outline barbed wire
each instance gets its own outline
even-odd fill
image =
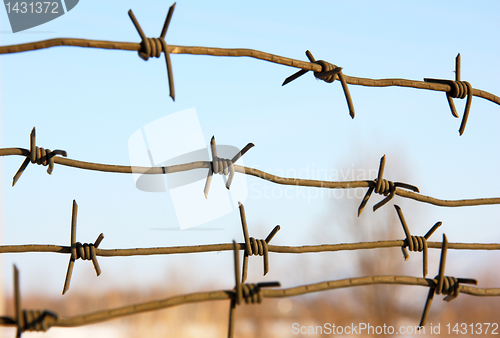
[[[305,52],[310,62],[303,61],[251,49],[237,48],[221,48],[171,45],[167,44],[165,39],[175,7],[175,3],[169,9],[161,34],[158,38],[147,38],[131,9],[128,13],[141,39],[141,43],[65,38],[59,38],[21,44],[5,46],[0,46],[0,54],[9,54],[37,50],[59,46],[75,46],[79,47],[117,50],[136,51],[141,58],[146,61],[151,57],[159,58],[163,52],[165,56],[170,95],[175,101],[175,94],[172,65],[169,54],[180,54],[203,55],[234,57],[249,57],[274,63],[301,69],[300,71],[285,79],[282,85],[286,85],[309,71],[313,71],[315,77],[329,83],[340,80],[348,106],[350,115],[353,119],[356,113],[347,84],[375,87],[397,86],[446,92],[446,96],[453,116],[458,117],[452,98],[467,98],[465,109],[459,131],[459,135],[463,134],[469,114],[472,100],[472,96],[480,97],[500,105],[500,97],[485,91],[473,88],[468,81],[461,81],[461,59],[459,53],[456,59],[455,66],[455,80],[425,78],[421,81],[395,78],[383,79],[375,79],[347,76],[342,73],[342,68],[323,60],[316,60],[310,51]]]
[[[76,238],[78,205],[74,199],[72,208],[70,246],[44,244],[0,245],[0,253],[52,252],[70,255],[62,295],[69,290],[75,261],[79,259],[92,261],[97,277],[102,273],[97,257],[180,254],[233,250],[235,289],[192,293],[144,303],[64,318],[51,311],[27,310],[22,308],[19,284],[19,271],[14,265],[14,299],[15,315],[0,317],[0,325],[17,326],[17,338],[25,331],[45,331],[52,327],[72,327],[92,324],[134,314],[190,303],[230,299],[228,337],[234,337],[236,307],[244,302],[248,304],[259,304],[266,298],[280,298],[355,286],[365,286],[378,284],[423,286],[430,288],[418,327],[425,327],[434,294],[445,294],[445,301],[451,301],[463,293],[475,296],[500,296],[500,288],[477,288],[465,284],[477,285],[476,279],[445,276],[447,249],[466,250],[500,250],[500,243],[449,243],[444,233],[442,242],[429,241],[430,236],[443,224],[437,221],[423,237],[412,235],[400,206],[394,205],[405,236],[403,240],[294,246],[275,245],[270,243],[280,230],[280,225],[275,226],[264,240],[250,237],[244,207],[240,202],[239,210],[244,242],[167,247],[115,249],[98,248],[105,236],[101,233],[93,243],[80,243]],[[140,43],[64,38],[0,47],[0,55],[36,50],[58,46],[68,46],[135,51],[145,60],[164,54],[171,98],[175,100],[174,78],[170,54],[185,54],[239,57],[249,57],[301,69],[284,80],[283,86],[312,70],[315,77],[329,83],[338,80],[341,84],[351,117],[355,118],[355,111],[348,84],[379,87],[396,86],[445,92],[452,115],[459,118],[452,98],[467,98],[459,132],[463,135],[469,115],[473,96],[480,97],[500,105],[500,97],[472,87],[469,82],[461,80],[461,57],[459,53],[455,60],[455,80],[425,78],[421,81],[402,79],[370,79],[344,75],[342,68],[323,60],[317,60],[310,51],[306,51],[308,62],[250,49],[238,49],[168,45],[165,40],[176,4],[170,7],[162,30],[158,38],[147,38],[131,9],[128,13],[141,39]],[[452,200],[444,200],[422,195],[416,186],[384,179],[385,155],[381,158],[377,178],[370,180],[344,181],[340,182],[281,177],[256,169],[234,164],[255,144],[249,143],[230,159],[218,157],[214,136],[210,141],[211,161],[200,161],[163,167],[145,167],[102,164],[69,159],[65,150],[51,150],[37,147],[34,127],[30,137],[30,149],[18,148],[0,148],[0,156],[18,155],[26,157],[13,178],[13,187],[30,163],[47,166],[49,175],[53,172],[55,164],[89,170],[118,173],[149,174],[165,174],[198,169],[209,169],[203,193],[207,199],[213,175],[218,174],[223,175],[227,190],[231,185],[235,172],[253,176],[276,184],[335,189],[368,188],[357,211],[359,217],[374,192],[385,197],[373,207],[374,211],[391,201],[396,195],[435,205],[450,207],[495,204],[500,204],[500,198],[487,198]],[[249,257],[254,255],[263,257],[263,271],[264,277],[270,270],[269,252],[278,253],[308,253],[383,248],[400,247],[405,261],[411,257],[408,251],[422,252],[422,278],[409,276],[370,276],[329,281],[282,289],[280,282],[246,283]],[[428,248],[441,250],[438,275],[431,279],[427,278],[429,261]],[[239,250],[243,250],[243,263],[240,271]]]
[[[427,277],[428,265],[428,248],[441,249],[442,243],[427,240],[443,222],[438,222],[434,224],[425,236],[412,236],[400,206],[394,205],[405,234],[406,238],[402,240],[390,240],[367,242],[293,246],[272,245],[268,244],[280,230],[280,225],[275,226],[266,239],[256,239],[249,235],[244,206],[239,202],[239,208],[244,242],[238,244],[238,249],[244,251],[242,273],[241,279],[243,283],[247,280],[248,262],[249,256],[255,255],[263,257],[263,276],[269,272],[269,252],[278,253],[310,253],[400,247],[405,261],[410,258],[408,251],[422,252],[423,277]],[[184,246],[140,248],[116,249],[103,249],[98,247],[105,236],[102,232],[94,243],[81,243],[76,241],[76,229],[78,204],[73,200],[71,223],[70,246],[43,244],[0,245],[0,253],[15,253],[44,252],[70,254],[70,258],[62,293],[63,295],[69,290],[72,272],[75,261],[79,259],[92,261],[97,277],[102,273],[98,262],[97,257],[118,257],[177,254],[217,252],[233,250],[233,244],[227,243]],[[446,248],[460,250],[500,250],[500,243],[448,243]]]
[[[443,294],[447,295],[444,300],[451,301],[461,293],[477,296],[500,296],[500,288],[480,288],[468,286],[463,284],[477,284],[476,279],[448,277],[444,275],[447,246],[447,236],[443,234],[439,273],[434,279],[405,276],[372,276],[329,281],[282,289],[265,289],[269,287],[281,287],[280,282],[270,282],[251,284],[245,284],[240,279],[239,253],[240,245],[233,240],[232,249],[234,254],[235,287],[231,290],[224,290],[192,293],[133,305],[65,318],[60,317],[52,311],[28,310],[22,310],[19,283],[19,271],[14,265],[14,295],[15,317],[0,317],[0,325],[9,326],[17,326],[17,337],[21,337],[22,333],[26,331],[45,331],[52,327],[73,327],[93,324],[110,320],[125,316],[162,309],[184,304],[220,300],[230,300],[228,337],[233,337],[235,322],[235,310],[244,300],[246,304],[260,304],[264,298],[277,298],[290,297],[341,288],[381,284],[398,285],[411,285],[429,287],[429,292],[420,322],[419,328],[424,327],[427,319],[434,294]]]
[[[447,207],[455,207],[500,204],[500,197],[453,200],[446,200],[422,195],[417,187],[406,183],[394,182],[383,179],[385,164],[385,154],[381,159],[377,178],[373,180],[341,181],[329,181],[281,177],[256,169],[238,165],[234,163],[251,148],[255,147],[253,143],[249,143],[231,159],[224,159],[217,157],[215,138],[211,140],[212,161],[199,161],[168,166],[149,167],[114,165],[87,162],[66,158],[67,154],[66,151],[60,150],[51,151],[47,149],[37,147],[35,128],[33,128],[30,135],[30,149],[18,148],[0,148],[0,156],[25,156],[26,158],[14,176],[12,185],[15,185],[30,162],[43,165],[49,166],[48,173],[52,173],[53,164],[58,164],[66,166],[88,170],[116,173],[161,175],[199,169],[209,169],[204,191],[207,198],[211,180],[213,173],[229,176],[225,187],[229,189],[235,172],[252,176],[281,185],[291,185],[305,187],[313,187],[331,189],[369,188],[358,209],[358,216],[360,215],[373,191],[387,197],[373,207],[374,211],[389,202],[395,195],[438,206]]]

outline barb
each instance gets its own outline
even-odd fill
[[[234,288],[233,290],[221,290],[217,291],[193,293],[176,296],[160,300],[137,304],[114,309],[101,311],[65,318],[59,318],[54,315],[49,317],[51,327],[74,327],[93,324],[110,320],[130,315],[153,311],[189,303],[222,300],[234,300],[238,299],[237,292]],[[390,285],[411,285],[435,288],[437,282],[433,279],[405,276],[368,276],[370,277],[352,278],[344,279],[311,284],[289,288],[277,289],[259,289],[258,293],[260,298],[278,298],[298,296],[311,293],[356,286],[364,286],[381,284]],[[474,296],[500,296],[500,288],[481,288],[473,287],[461,284],[458,291]],[[7,326],[17,325],[16,319],[9,317],[0,317],[0,325]],[[241,289],[241,296],[243,300],[244,287],[240,283]],[[275,282],[271,285],[262,283],[259,287],[266,286],[275,286]],[[239,279],[239,273],[235,269],[235,276]],[[234,247],[238,245],[233,242]]]
[[[229,191],[234,175],[235,167],[234,163],[246,153],[250,149],[255,146],[253,143],[249,143],[239,152],[230,160],[217,157],[217,152],[215,140],[215,137],[213,136],[210,142],[210,146],[212,157],[212,161],[210,164],[204,190],[205,198],[208,198],[208,194],[213,174],[214,173],[228,176],[226,183],[226,187]]]
[[[270,174],[260,170],[234,164],[244,153],[254,146],[252,143],[248,143],[231,161],[234,165],[234,171],[255,177],[278,184],[334,189],[371,188],[375,189],[378,184],[378,180],[354,181],[339,181],[341,182],[290,178],[286,178]],[[133,166],[111,165],[81,161],[59,157],[52,157],[53,163],[81,169],[114,173],[143,174],[166,174],[191,170],[205,168],[210,170],[212,167],[212,162],[208,161],[200,161],[176,165],[160,167],[141,167]],[[485,198],[454,200],[448,200],[438,199],[418,193],[418,188],[411,185],[399,182],[393,183],[395,195],[438,206],[449,207],[456,207],[481,205],[500,204],[500,198]],[[15,155],[29,157],[31,151],[21,148],[0,148],[0,156],[10,156]],[[391,185],[390,181],[380,180],[382,193],[389,191],[389,196],[374,207],[374,211],[391,199]],[[358,216],[362,210],[363,202],[366,206],[367,200],[371,194],[369,189],[358,211]],[[383,174],[383,169],[385,165],[385,155],[380,162],[379,175]],[[224,163],[221,168],[224,169]],[[207,183],[209,180],[207,175]],[[408,189],[413,191],[403,190]]]
[[[244,284],[244,279],[240,282],[239,275],[239,244],[233,240],[233,254],[234,260],[235,282],[235,286],[230,304],[228,330],[228,337],[231,338],[234,336],[234,326],[236,305],[240,305],[244,298],[246,304],[260,304],[263,298],[261,292],[261,288],[266,287],[279,287],[282,285],[278,282],[271,282],[252,284]]]
[[[142,40],[140,44],[142,49],[138,50],[138,54],[143,60],[147,61],[151,57],[160,58],[162,51],[165,55],[166,65],[168,76],[170,95],[173,101],[175,101],[175,93],[172,67],[169,50],[165,38],[175,7],[176,3],[174,3],[169,9],[162,31],[159,38],[147,38],[131,9],[128,13]]]
[[[432,234],[442,225],[442,222],[435,223],[433,227],[423,236],[412,236],[408,227],[405,220],[404,216],[400,207],[396,205],[394,205],[406,236],[405,242],[405,246],[401,247],[405,261],[409,259],[410,257],[406,247],[411,251],[419,252],[423,252],[423,277],[426,278],[428,271],[428,245],[427,241]]]
[[[101,233],[93,244],[76,242],[76,234],[77,212],[78,206],[75,200],[73,200],[72,216],[71,227],[71,242],[70,250],[71,256],[68,264],[68,268],[62,293],[64,295],[69,289],[72,273],[75,261],[79,258],[83,260],[91,260],[93,264],[97,276],[101,275],[101,270],[97,260],[96,254],[96,250],[99,245],[104,238],[103,232]]]
[[[460,76],[461,72],[460,68],[461,66],[461,58],[459,53],[456,58],[456,76],[455,81],[450,80],[440,79],[424,78],[425,82],[446,84],[450,86],[450,90],[446,92],[446,96],[453,116],[457,118],[459,117],[456,111],[455,104],[454,106],[453,98],[458,98],[462,99],[467,97],[464,113],[461,124],[459,130],[460,137],[463,133],[468,119],[472,100],[473,93],[473,89],[469,82],[460,80]]]
[[[429,313],[434,294],[444,294],[448,295],[443,299],[448,302],[458,297],[459,293],[464,290],[464,286],[459,283],[477,285],[477,280],[473,279],[449,277],[444,275],[448,242],[445,234],[443,234],[443,238],[441,255],[439,269],[439,274],[432,280],[434,284],[430,288],[419,326],[419,328],[425,326],[426,321]]]
[[[373,182],[373,185],[369,188],[362,201],[358,209],[358,218],[366,205],[373,191],[375,191],[375,193],[383,195],[387,197],[378,203],[373,207],[373,211],[375,211],[390,201],[395,196],[397,187],[411,190],[415,192],[419,193],[419,189],[415,186],[404,183],[398,182],[394,183],[394,182],[383,179],[383,174],[385,167],[385,154],[381,159],[379,167],[378,176]]]
[[[26,168],[30,162],[45,166],[48,166],[47,173],[51,176],[54,166],[54,156],[61,155],[67,157],[66,151],[62,150],[57,150],[51,151],[48,149],[40,148],[36,146],[36,138],[35,127],[33,127],[30,136],[30,149],[27,154],[26,158],[18,170],[13,178],[12,186],[14,186],[19,179]]]
[[[16,266],[14,264],[14,296],[15,318],[9,320],[9,324],[17,326],[16,338],[20,338],[24,331],[46,331],[57,322],[58,316],[54,313],[50,311],[28,310],[22,310],[19,285],[19,272]],[[4,321],[5,317],[3,317]]]
[[[355,116],[354,107],[346,81],[346,79],[342,72],[342,68],[332,64],[323,60],[319,60],[317,61],[308,49],[305,53],[311,63],[317,64],[321,66],[321,71],[314,71],[314,76],[328,83],[332,83],[336,80],[340,81],[342,85],[348,106],[350,115],[353,120]],[[309,72],[305,70],[301,70],[286,79],[285,80],[282,85],[283,86],[291,82],[301,76]]]
[[[253,237],[249,237],[248,232],[246,219],[244,207],[242,203],[238,201],[243,233],[245,242],[244,255],[242,275],[242,282],[244,283],[247,277],[248,259],[249,256],[256,255],[263,256],[264,266],[264,276],[269,272],[268,244],[279,230],[280,230],[280,226],[278,225],[272,230],[265,240],[257,240]]]
[[[309,71],[313,71],[317,78],[333,82],[336,78],[340,80],[347,100],[351,117],[354,117],[354,110],[347,84],[376,87],[396,86],[447,92],[448,102],[452,102],[448,94],[455,93],[456,88],[460,87],[467,92],[468,97],[477,96],[500,105],[500,97],[485,91],[473,88],[465,83],[457,83],[447,80],[435,82],[430,79],[425,79],[421,81],[394,78],[382,79],[375,79],[356,77],[344,75],[341,68],[322,60],[316,61],[309,52],[311,62],[307,62],[260,51],[251,49],[240,49],[171,45],[167,45],[164,39],[168,28],[175,4],[170,8],[160,37],[151,39],[146,37],[131,10],[129,14],[142,40],[141,43],[121,42],[97,40],[65,38],[58,38],[23,44],[3,46],[0,47],[0,54],[9,54],[30,51],[59,46],[74,46],[90,48],[135,51],[139,52],[139,56],[144,59],[153,56],[159,57],[163,51],[166,59],[170,90],[170,96],[174,99],[175,95],[174,90],[170,54],[180,54],[205,55],[231,57],[249,57],[274,63],[302,69],[287,79],[283,84],[290,82]],[[468,109],[466,108],[460,129],[462,135],[468,115]],[[470,98],[465,106],[470,108]],[[457,71],[458,79],[461,72]]]

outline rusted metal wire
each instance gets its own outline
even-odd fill
[[[401,209],[399,206],[395,205],[396,210],[404,231],[406,235],[405,246],[401,247],[405,261],[410,258],[407,248],[411,251],[419,252],[423,252],[423,277],[426,278],[428,271],[428,246],[427,239],[443,224],[440,221],[434,224],[434,226],[423,236],[412,236],[408,227],[405,219]]]
[[[72,218],[71,225],[71,256],[69,262],[65,281],[62,293],[64,295],[68,291],[70,284],[73,269],[75,261],[79,258],[83,260],[91,260],[93,264],[97,276],[101,275],[101,270],[97,260],[96,254],[96,250],[101,242],[105,238],[102,232],[93,244],[91,242],[90,244],[86,243],[82,245],[80,242],[76,242],[76,232],[77,214],[77,210],[78,206],[75,200],[73,200]]]
[[[459,293],[463,290],[462,284],[470,284],[477,285],[477,280],[473,279],[449,277],[444,275],[448,242],[445,234],[443,234],[443,238],[439,269],[439,273],[433,280],[435,286],[431,286],[428,295],[419,326],[420,327],[424,327],[427,319],[434,294],[440,294],[442,293],[448,295],[443,299],[448,302],[458,297]]]
[[[253,143],[249,143],[239,152],[230,160],[217,157],[217,152],[215,140],[215,137],[213,136],[210,142],[210,147],[212,156],[212,160],[208,173],[204,190],[205,198],[208,198],[208,194],[213,174],[214,173],[228,176],[226,183],[226,188],[229,190],[233,179],[235,170],[234,163],[246,153],[250,149],[255,146]]]
[[[226,183],[226,187],[232,182],[231,172],[238,172],[278,184],[334,189],[369,188],[358,209],[358,216],[360,215],[373,191],[388,196],[373,207],[374,211],[391,200],[395,195],[438,206],[449,207],[455,207],[496,204],[500,204],[500,197],[494,198],[485,198],[454,200],[443,200],[420,194],[417,187],[405,183],[388,181],[382,178],[385,166],[385,154],[381,159],[379,169],[378,178],[373,180],[343,181],[327,181],[281,177],[256,169],[233,164],[252,147],[254,143],[249,143],[237,154],[231,160],[218,158],[216,154],[216,147],[214,137],[211,145],[212,155],[215,149],[215,161],[200,161],[161,167],[147,167],[112,165],[87,162],[56,156],[64,151],[53,151],[49,157],[53,163],[81,169],[114,173],[143,174],[166,174],[198,169],[209,169],[204,192],[207,198],[212,175],[217,164],[217,174],[220,170],[224,175],[227,169],[229,177]],[[9,156],[16,155],[31,158],[33,151],[22,148],[0,148],[0,156]],[[23,166],[26,160],[13,178],[13,185],[15,184],[24,170]],[[30,136],[30,145],[35,146],[35,128]]]
[[[347,101],[350,116],[354,118],[355,112],[347,84],[377,87],[397,86],[446,92],[449,104],[454,116],[458,117],[451,97],[467,98],[466,106],[459,132],[463,134],[469,113],[472,96],[480,97],[500,105],[500,97],[482,90],[474,89],[467,81],[460,81],[460,58],[456,62],[456,80],[439,80],[426,78],[422,81],[392,78],[388,79],[373,79],[347,76],[342,73],[342,68],[322,60],[316,60],[308,50],[306,54],[310,62],[298,60],[256,50],[238,48],[234,49],[190,46],[167,45],[165,38],[175,7],[175,3],[170,8],[159,38],[147,38],[131,10],[128,13],[141,38],[140,43],[64,38],[58,38],[23,44],[4,46],[0,46],[0,54],[9,54],[36,50],[59,46],[75,46],[87,48],[91,48],[136,51],[142,59],[147,60],[151,57],[160,57],[164,52],[166,62],[170,92],[170,96],[175,100],[175,94],[170,54],[181,54],[204,55],[234,57],[249,57],[301,69],[300,71],[287,78],[283,83],[284,85],[312,70],[315,77],[330,83],[338,79],[341,83]]]
[[[265,276],[269,270],[269,252],[280,253],[309,253],[369,249],[398,247],[402,249],[405,261],[410,258],[406,248],[412,251],[423,251],[423,276],[427,276],[428,257],[427,248],[441,249],[441,242],[431,242],[427,240],[442,223],[438,221],[422,238],[411,235],[400,207],[395,206],[406,236],[404,240],[392,240],[369,242],[330,244],[299,246],[288,246],[270,245],[269,243],[281,228],[278,224],[263,241],[249,236],[244,206],[239,202],[239,209],[243,232],[244,242],[238,243],[237,248],[244,251],[241,282],[246,282],[248,267],[248,257],[252,255],[263,256]],[[101,233],[94,244],[82,244],[76,241],[77,203],[73,201],[71,228],[71,246],[30,244],[20,245],[0,245],[0,253],[50,252],[55,253],[70,254],[70,259],[63,289],[63,295],[68,291],[74,263],[76,259],[80,258],[93,261],[97,277],[102,273],[97,260],[97,256],[108,257],[119,257],[147,255],[184,254],[234,250],[234,245],[230,243],[169,247],[114,249],[103,249],[97,248],[105,236]],[[447,248],[462,250],[500,250],[500,243],[447,243]]]
[[[436,293],[447,293],[447,301],[457,297],[459,292],[477,296],[500,296],[500,288],[477,288],[463,285],[467,283],[477,285],[477,280],[448,277],[444,277],[444,266],[446,258],[446,237],[444,236],[439,274],[436,278],[430,279],[406,276],[373,276],[347,279],[310,284],[291,288],[275,289],[265,289],[265,287],[280,287],[280,282],[274,282],[251,284],[242,284],[239,277],[239,245],[233,240],[232,247],[234,259],[235,281],[234,289],[217,291],[192,293],[149,302],[65,318],[60,317],[49,311],[37,311],[21,310],[18,270],[14,266],[14,293],[15,317],[0,317],[0,324],[5,326],[14,325],[18,328],[17,337],[21,336],[22,332],[29,330],[44,331],[51,327],[73,327],[87,325],[106,321],[121,317],[175,306],[189,303],[219,300],[230,300],[228,337],[233,337],[236,305],[241,305],[243,298],[247,304],[260,304],[264,298],[276,298],[289,297],[347,287],[382,284],[401,285],[414,285],[430,287],[429,295]],[[425,326],[425,319],[429,311],[431,297],[428,297],[421,322],[419,327]]]

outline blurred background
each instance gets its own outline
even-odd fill
[[[381,156],[387,155],[385,178],[418,186],[422,194],[443,199],[499,197],[500,106],[475,96],[464,136],[458,137],[460,120],[452,117],[444,93],[397,87],[378,88],[349,85],[357,116],[351,120],[340,83],[317,81],[311,72],[282,88],[281,83],[297,69],[248,58],[171,55],[177,100],[169,98],[164,56],[144,62],[133,52],[70,47],[58,47],[38,51],[0,56],[1,146],[29,148],[29,132],[36,126],[38,147],[67,150],[69,158],[98,163],[130,165],[128,140],[135,131],[160,118],[195,107],[206,144],[214,134],[218,143],[241,148],[249,142],[256,144],[243,158],[246,166],[283,176],[340,181],[375,178]],[[434,1],[373,3],[369,1],[288,3],[280,2],[244,3],[189,1],[178,1],[165,41],[177,45],[255,49],[306,61],[305,51],[341,67],[346,75],[371,78],[401,78],[421,80],[425,77],[454,79],[456,54],[462,55],[462,78],[474,87],[500,96],[498,30],[499,2]],[[182,231],[169,193],[149,193],[138,190],[131,175],[87,171],[57,165],[50,177],[44,167],[29,165],[16,186],[11,188],[12,178],[24,159],[12,155],[1,160],[1,244],[69,244],[72,199],[79,204],[77,241],[93,243],[101,231],[106,236],[99,248],[109,249],[244,242],[238,208],[214,221]],[[374,214],[370,208],[382,198],[374,194],[360,218],[355,215],[366,189],[332,190],[282,186],[247,176],[248,196],[244,203],[250,236],[264,239],[277,223],[282,227],[271,244],[296,246],[405,238],[392,204],[400,205],[413,235],[424,235],[437,220],[444,223],[430,239],[440,241],[444,232],[450,242],[500,243],[499,206],[443,208],[397,197]],[[13,263],[20,269],[22,302],[25,308],[53,310],[63,317],[187,293],[234,288],[233,261],[230,251],[199,254],[98,258],[103,273],[97,278],[90,262],[76,261],[70,291],[61,297],[69,256],[51,253],[2,254],[3,314],[13,315],[12,297]],[[277,300],[266,299],[261,306],[241,306],[237,309],[236,337],[293,336],[291,324],[310,325],[363,323],[417,326],[428,290],[418,286],[367,286]],[[5,10],[0,10],[0,46],[62,37],[139,42],[140,38],[126,12],[132,8],[147,37],[158,37],[171,3],[163,1],[86,1],[58,19],[13,35]],[[404,263],[400,248],[307,254],[270,254],[270,273],[262,277],[262,258],[250,257],[248,282],[279,281],[285,287],[370,275],[421,275],[421,253],[410,253],[411,259]],[[64,329],[52,328],[42,336],[137,337],[141,336],[220,337],[227,333],[228,301],[181,306],[80,328]],[[499,321],[499,299],[462,296],[448,304],[435,297],[428,323],[453,324]],[[480,287],[500,287],[499,252],[449,250],[446,275],[478,279]],[[429,278],[437,274],[440,250],[429,250]],[[455,100],[461,118],[466,100]],[[3,330],[1,335],[14,336],[13,328]],[[26,332],[27,337],[43,334]]]

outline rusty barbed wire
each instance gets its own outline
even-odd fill
[[[234,261],[235,289],[192,293],[144,303],[64,318],[48,310],[42,311],[22,310],[20,294],[18,270],[14,265],[14,295],[15,317],[0,317],[0,325],[7,326],[17,326],[17,337],[21,337],[23,331],[45,331],[52,327],[72,327],[88,325],[115,319],[120,317],[152,311],[189,303],[219,300],[230,300],[230,305],[228,327],[228,337],[233,338],[236,306],[242,304],[243,299],[248,304],[260,304],[264,298],[278,298],[289,297],[341,288],[379,284],[424,286],[430,288],[419,328],[424,327],[434,293],[444,293],[448,295],[445,300],[449,301],[457,297],[460,292],[475,296],[500,296],[500,288],[480,288],[468,286],[463,284],[477,284],[476,280],[443,276],[446,257],[447,243],[446,235],[443,235],[439,274],[433,279],[405,276],[374,276],[337,280],[305,285],[296,287],[279,289],[264,289],[268,287],[280,287],[280,282],[273,282],[245,284],[240,281],[239,264],[239,244],[233,241],[232,246]]]
[[[485,198],[454,200],[443,200],[420,194],[419,189],[409,184],[389,181],[382,178],[385,166],[385,154],[381,159],[377,178],[373,180],[341,181],[327,181],[280,177],[257,169],[236,165],[235,162],[255,144],[249,143],[237,154],[230,160],[217,157],[215,140],[212,136],[211,146],[213,161],[200,161],[161,167],[148,167],[113,165],[87,162],[56,156],[58,154],[67,155],[65,151],[56,151],[50,152],[50,160],[54,163],[71,167],[89,170],[114,173],[143,174],[166,174],[198,169],[209,169],[204,191],[207,198],[212,175],[214,172],[223,174],[228,173],[228,179],[225,186],[229,188],[235,172],[253,176],[276,184],[335,189],[369,188],[358,209],[358,216],[360,215],[373,191],[387,197],[373,207],[374,211],[390,201],[395,195],[438,206],[453,207],[500,204],[500,197],[494,198]],[[16,155],[31,158],[34,149],[43,149],[35,146],[35,128],[33,128],[30,138],[31,150],[20,148],[0,148],[0,156],[9,156]],[[26,167],[27,158],[12,180],[15,184]]]
[[[102,232],[93,244],[91,242],[90,244],[86,243],[82,245],[80,242],[76,242],[76,234],[77,212],[78,206],[75,200],[73,200],[72,216],[71,227],[71,256],[69,262],[65,281],[62,293],[64,295],[68,291],[70,284],[73,269],[75,261],[79,258],[83,260],[91,260],[93,264],[97,276],[101,275],[101,271],[96,255],[96,250],[101,242],[105,238]]]
[[[276,225],[265,239],[256,239],[249,236],[244,206],[239,202],[239,210],[244,242],[238,243],[238,250],[244,250],[241,282],[246,282],[248,267],[248,257],[254,255],[263,256],[263,276],[269,272],[269,252],[278,253],[311,253],[369,249],[400,247],[403,252],[405,262],[410,258],[406,248],[412,251],[423,251],[423,277],[427,276],[428,257],[427,248],[442,249],[442,242],[432,242],[427,240],[432,234],[443,222],[438,222],[422,237],[412,236],[400,207],[394,205],[404,230],[406,238],[402,240],[392,240],[369,242],[347,243],[298,246],[285,246],[268,244],[280,230],[280,225]],[[0,253],[49,252],[53,253],[70,254],[70,258],[63,289],[63,296],[69,289],[75,259],[92,260],[97,277],[102,273],[97,260],[97,256],[106,257],[119,257],[149,255],[183,254],[233,250],[233,244],[229,243],[166,247],[115,249],[102,249],[98,247],[104,237],[102,232],[94,243],[86,244],[76,243],[77,203],[73,200],[71,223],[71,239],[70,246],[43,244],[0,245]],[[500,250],[500,243],[447,243],[447,248],[461,250]]]
[[[23,44],[4,46],[0,46],[0,54],[9,54],[36,50],[59,46],[75,46],[87,48],[91,48],[136,51],[143,60],[147,60],[151,57],[160,57],[163,52],[165,56],[169,85],[170,96],[175,100],[175,95],[172,66],[169,54],[180,54],[203,55],[234,57],[249,57],[301,69],[300,71],[287,78],[282,85],[289,83],[309,71],[313,71],[315,77],[329,83],[334,82],[337,78],[341,83],[348,105],[350,117],[354,118],[355,112],[347,84],[376,87],[398,86],[446,92],[447,97],[453,116],[458,117],[452,98],[467,98],[466,106],[459,131],[461,136],[464,132],[470,109],[472,96],[480,97],[500,105],[500,97],[485,91],[472,88],[468,82],[460,80],[460,53],[456,60],[456,81],[425,78],[421,81],[394,78],[384,79],[372,79],[349,76],[342,74],[342,68],[323,60],[316,61],[311,52],[305,51],[310,62],[303,61],[251,49],[235,48],[236,49],[190,46],[167,45],[165,38],[175,7],[175,2],[169,9],[162,31],[159,38],[147,38],[131,9],[128,14],[141,38],[141,43],[65,38],[58,38]]]
[[[477,280],[465,278],[458,278],[446,276],[444,274],[446,260],[448,240],[445,234],[443,234],[439,271],[438,275],[433,280],[435,286],[431,286],[427,297],[425,306],[422,315],[419,328],[425,326],[434,294],[444,294],[447,296],[443,299],[448,302],[458,297],[459,294],[462,289],[462,284],[470,284],[477,285]]]

